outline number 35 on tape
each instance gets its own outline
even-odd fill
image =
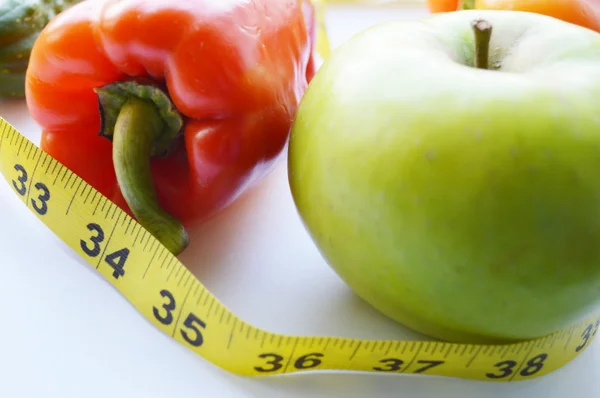
[[[134,220],[67,168],[41,150],[0,117],[0,171],[15,193],[40,220],[115,287],[139,312],[161,330],[211,363],[235,374],[250,376],[274,375],[304,371],[333,370],[457,377],[476,380],[503,381],[525,380],[548,374],[568,363],[589,346],[600,328],[600,314],[546,337],[514,344],[496,345],[474,345],[429,341],[363,340],[338,337],[281,335],[262,330],[240,319],[226,307],[169,252]]]

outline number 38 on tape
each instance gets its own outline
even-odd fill
[[[144,316],[160,329],[210,362],[232,373],[249,376],[272,375],[304,371],[332,370],[445,376],[487,381],[512,381],[529,379],[547,374],[567,364],[589,346],[600,328],[600,314],[546,337],[521,343],[500,345],[474,345],[427,341],[363,340],[335,337],[282,335],[265,331],[243,321],[230,311],[167,250],[134,220],[76,175],[40,149],[0,117],[0,171],[15,193],[40,220],[115,287]]]

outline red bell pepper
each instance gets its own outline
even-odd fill
[[[26,98],[30,114],[42,129],[41,147],[134,217],[173,253],[179,254],[190,243],[186,228],[213,215],[230,204],[268,173],[283,152],[299,101],[314,73],[314,16],[312,4],[304,0],[86,0],[61,13],[46,26],[33,46],[26,78]]]

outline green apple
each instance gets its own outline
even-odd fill
[[[477,10],[437,14],[418,21],[382,22],[352,37],[335,50],[320,69],[302,99],[290,138],[288,165],[290,187],[300,217],[326,261],[357,295],[386,315],[411,328],[438,339],[462,342],[506,342],[540,337],[570,325],[600,309],[600,34],[553,18],[525,12]]]

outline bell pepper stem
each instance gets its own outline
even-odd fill
[[[489,65],[489,50],[492,31],[492,26],[489,22],[479,19],[472,22],[472,26],[474,34],[474,42],[475,50],[474,63],[476,68],[484,69],[488,69]]]
[[[122,106],[117,117],[112,137],[113,143],[113,161],[118,183],[122,193],[132,212],[140,224],[145,228],[171,252],[176,255],[181,253],[189,244],[189,237],[181,222],[166,212],[160,207],[152,178],[150,162],[154,143],[159,139],[164,127],[164,123],[154,103],[131,95]]]

